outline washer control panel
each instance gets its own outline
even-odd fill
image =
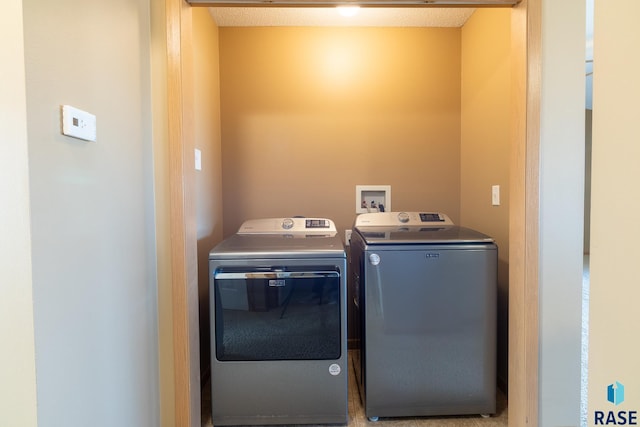
[[[445,218],[446,216],[442,214],[438,213],[419,213],[420,219],[423,222],[445,222],[446,220]]]
[[[435,212],[381,212],[379,213],[367,213],[361,214],[356,217],[355,226],[385,226],[408,225],[455,225],[446,214]]]

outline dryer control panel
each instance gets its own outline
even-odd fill
[[[356,217],[355,226],[385,226],[408,225],[455,225],[446,214],[434,212],[381,212],[379,213],[369,213],[361,214]]]
[[[324,218],[315,218],[294,217],[290,218],[275,218],[257,219],[245,221],[239,229],[238,234],[286,234],[290,235],[299,234],[309,235],[313,234],[328,235],[332,235],[337,233],[336,226],[332,220]]]

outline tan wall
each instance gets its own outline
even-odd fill
[[[464,26],[462,32],[461,154],[460,161],[461,184],[460,197],[460,224],[483,232],[493,237],[499,246],[498,373],[502,385],[507,383],[508,322],[509,208],[509,143],[511,113],[510,82],[510,30],[511,11],[507,9],[478,9]],[[493,206],[491,202],[491,185],[500,185],[500,206]]]
[[[206,8],[193,8],[194,90],[194,128],[196,149],[201,150],[202,162],[202,169],[196,172],[195,189],[198,250],[198,276],[200,324],[200,355],[201,375],[204,375],[209,364],[209,336],[208,253],[222,238],[222,193],[221,160],[220,109],[218,28]]]
[[[220,28],[220,62],[222,121],[224,235],[233,234],[243,221],[250,218],[299,215],[328,217],[335,220],[340,230],[351,227],[355,214],[355,185],[382,184],[392,185],[392,210],[432,210],[445,212],[459,222],[460,175],[460,29],[324,28]]]

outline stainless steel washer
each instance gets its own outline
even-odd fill
[[[274,218],[246,221],[237,233],[216,246],[209,254],[210,271],[212,415],[214,425],[296,424],[346,424],[348,420],[347,390],[346,285],[346,256],[343,244],[332,221],[324,218]]]
[[[400,212],[359,214],[351,238],[351,272],[355,289],[355,305],[360,328],[360,349],[355,358],[355,371],[366,416],[373,420],[383,417],[477,414],[488,415],[496,412],[496,347],[497,247],[491,238],[479,232],[454,225],[446,215],[438,213]]]

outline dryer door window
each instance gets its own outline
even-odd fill
[[[220,268],[214,272],[215,350],[216,358],[221,361],[298,360],[327,360],[338,359],[341,355],[340,296],[340,274],[335,267],[314,267],[290,269],[281,268],[246,270]]]

